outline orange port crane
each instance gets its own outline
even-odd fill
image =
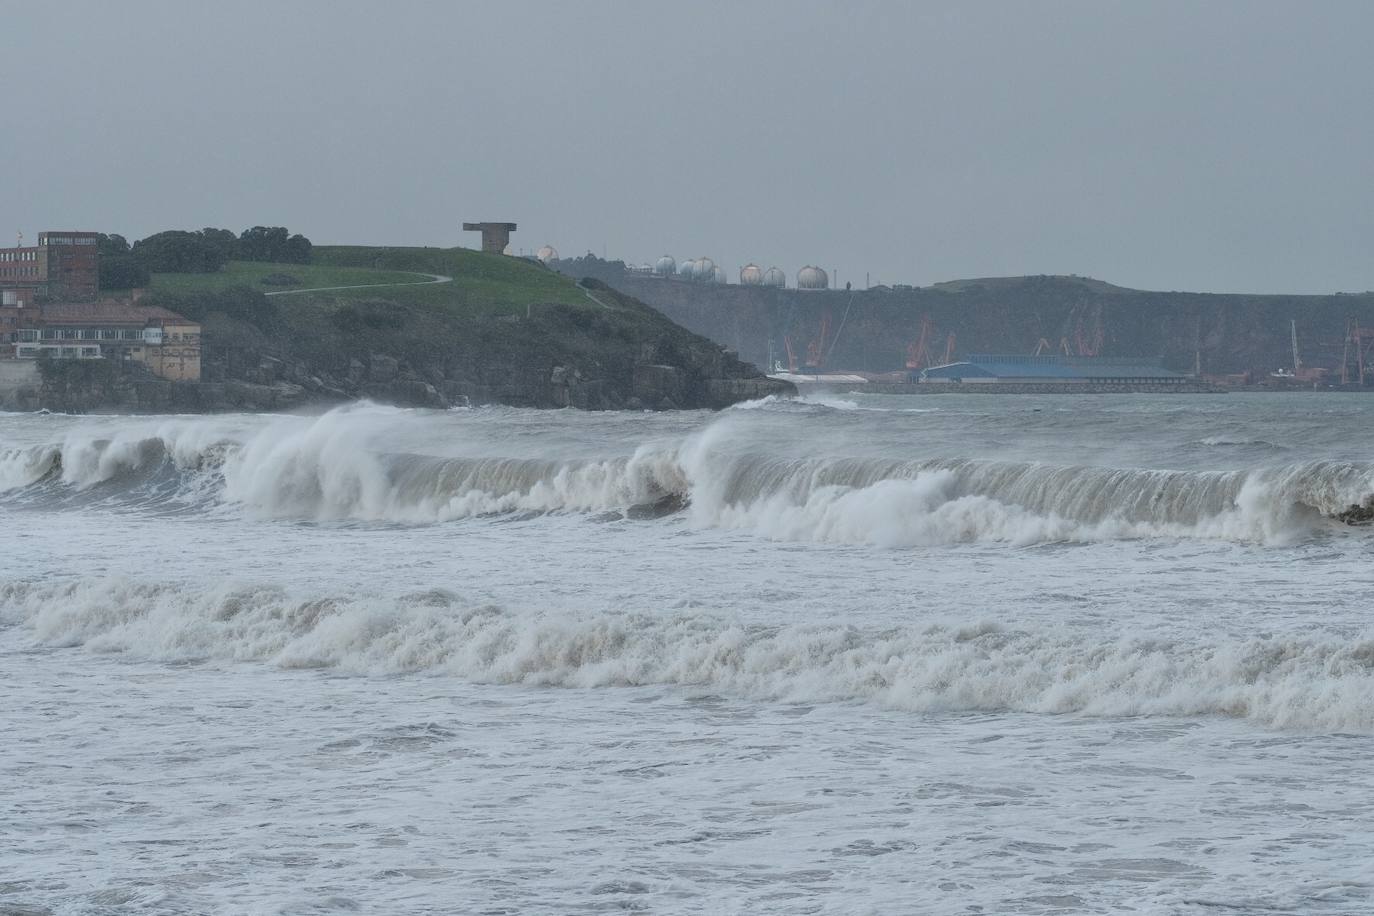
[[[906,357],[906,368],[911,371],[916,371],[936,365],[948,364],[953,361],[956,339],[955,333],[951,332],[946,337],[942,360],[938,362],[933,358],[930,347],[934,342],[935,335],[933,321],[928,313],[922,319],[919,338],[908,347]]]
[[[1341,379],[1342,385],[1350,384],[1349,371],[1351,356],[1355,358],[1357,373],[1354,384],[1364,385],[1366,375],[1366,362],[1374,349],[1374,328],[1361,328],[1357,318],[1351,317],[1347,323],[1341,367]]]
[[[1101,355],[1105,337],[1101,304],[1090,305],[1080,304],[1072,307],[1063,324],[1065,332],[1056,348],[1045,336],[1040,338],[1033,354],[1037,356],[1049,354],[1071,357],[1095,357]]]
[[[933,328],[929,314],[922,317],[918,340],[910,344],[907,350],[906,365],[907,370],[916,371],[932,365],[928,347]]]
[[[823,313],[818,335],[808,344],[805,365],[807,369],[818,370],[823,366],[826,354],[826,341],[829,336],[830,324],[830,314],[828,310]]]

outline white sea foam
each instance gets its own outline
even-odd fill
[[[766,537],[894,547],[975,541],[1017,544],[1158,537],[1224,539],[1270,544],[1289,544],[1330,523],[1326,520],[1374,495],[1374,465],[1328,461],[1224,471],[1174,471],[963,459],[789,458],[773,456],[750,439],[748,425],[723,420],[682,438],[644,442],[629,455],[599,459],[566,459],[543,455],[467,458],[388,452],[385,430],[402,412],[355,406],[312,418],[286,417],[247,433],[214,421],[182,421],[125,429],[108,436],[69,436],[63,443],[0,452],[0,487],[13,492],[53,476],[77,492],[163,463],[184,477],[187,490],[263,517],[426,524],[501,512],[594,512],[671,502],[690,506],[690,518],[698,525],[757,531]]]
[[[274,585],[198,589],[117,579],[87,579],[60,584],[13,583],[0,588],[4,620],[27,627],[41,646],[75,646],[157,660],[210,659],[263,662],[287,668],[330,668],[357,674],[434,673],[480,682],[591,688],[658,684],[710,689],[754,699],[816,702],[861,700],[910,711],[1013,711],[1100,715],[1231,716],[1284,728],[1374,732],[1374,633],[1343,641],[1330,636],[1213,638],[1192,642],[1069,628],[1025,629],[984,622],[875,630],[835,624],[761,626],[693,612],[556,614],[471,604],[446,591],[419,592],[397,599],[294,596]]]
[[[60,449],[51,445],[25,448],[12,448],[0,450],[0,493],[24,488],[30,486],[40,480],[50,472],[60,453]]]
[[[864,409],[856,401],[835,395],[818,393],[800,395],[796,400],[800,403],[842,411],[852,411]]]
[[[714,415],[516,410],[400,411],[362,405],[319,417],[0,417],[0,445],[17,485],[0,496],[0,649],[6,668],[6,797],[0,827],[26,865],[0,896],[14,906],[85,913],[140,903],[177,912],[442,911],[458,898],[481,910],[795,911],[799,908],[942,912],[977,906],[988,912],[1370,911],[1368,763],[1374,744],[1374,639],[1367,610],[1371,533],[1327,517],[1367,495],[1374,440],[1363,399],[1318,393],[1309,397],[854,398],[885,413],[784,402]],[[1272,441],[1280,451],[1200,445],[1219,434]],[[905,415],[930,400],[940,413]]]

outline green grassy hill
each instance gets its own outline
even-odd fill
[[[1023,287],[1028,279],[1037,279],[1043,282],[1052,283],[1063,289],[1080,289],[1102,294],[1127,293],[1135,291],[1092,278],[1074,275],[1048,275],[1037,278],[1022,276],[979,278],[962,279],[933,283],[930,289],[959,293],[1013,290]]]
[[[238,285],[263,291],[369,284],[423,283],[426,279],[409,272],[338,266],[326,264],[283,264],[231,261],[218,272],[203,274],[163,273],[153,275],[150,290],[160,293],[185,293],[215,291]],[[296,283],[262,283],[265,278],[292,277]]]
[[[519,313],[532,303],[561,303],[580,306],[588,301],[583,293],[568,279],[535,263],[521,259],[458,248],[452,249],[401,247],[319,246],[314,249],[312,266],[385,271],[407,271],[453,277],[453,283],[424,286],[404,290],[390,289],[385,296],[400,302],[437,305],[474,314],[498,315]],[[367,290],[352,290],[345,298],[367,297]]]
[[[202,322],[205,380],[302,390],[302,399],[368,397],[380,401],[428,406],[490,402],[539,407],[630,408],[717,407],[786,390],[711,341],[683,329],[652,308],[593,281],[585,287],[535,262],[463,249],[318,246],[309,265],[233,262],[214,274],[155,274],[148,300]],[[272,275],[289,275],[291,284],[263,284]],[[426,274],[453,279],[439,284]]]
[[[440,308],[459,314],[496,316],[523,313],[530,304],[545,303],[583,304],[589,301],[573,282],[530,261],[463,249],[348,246],[316,246],[310,265],[233,261],[216,273],[198,274],[155,273],[150,289],[156,294],[173,296],[217,292],[236,286],[268,293],[290,291],[292,304],[339,303],[380,297],[400,303]],[[264,284],[265,278],[288,276],[297,282]],[[451,283],[433,283],[427,275],[452,277]],[[352,287],[311,294],[309,288]]]

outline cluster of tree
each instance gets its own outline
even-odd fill
[[[105,289],[126,289],[148,285],[151,273],[213,273],[231,260],[305,264],[311,260],[312,243],[301,234],[291,235],[285,227],[256,226],[237,235],[227,229],[207,228],[197,231],[170,230],[158,233],[130,244],[123,236],[117,234],[101,235],[99,243],[101,258],[101,287]]]
[[[98,249],[100,256],[100,288],[118,290],[147,287],[151,279],[149,268],[131,255],[131,246],[123,236],[118,234],[100,234],[98,242]]]
[[[301,234],[289,235],[287,228],[257,226],[243,232],[238,238],[235,259],[261,262],[305,264],[311,261],[312,242]]]
[[[155,234],[134,243],[131,250],[131,255],[153,273],[210,273],[218,271],[229,259],[222,247],[206,237],[202,232],[172,230]]]

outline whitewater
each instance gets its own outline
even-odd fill
[[[1374,529],[1343,520],[1374,501],[1374,401],[1351,394],[918,398],[849,394],[753,402],[719,413],[593,413],[492,408],[424,412],[357,403],[316,415],[86,416],[0,414],[0,723],[0,912],[37,913],[1100,912],[1364,913],[1374,909],[1374,625]]]

